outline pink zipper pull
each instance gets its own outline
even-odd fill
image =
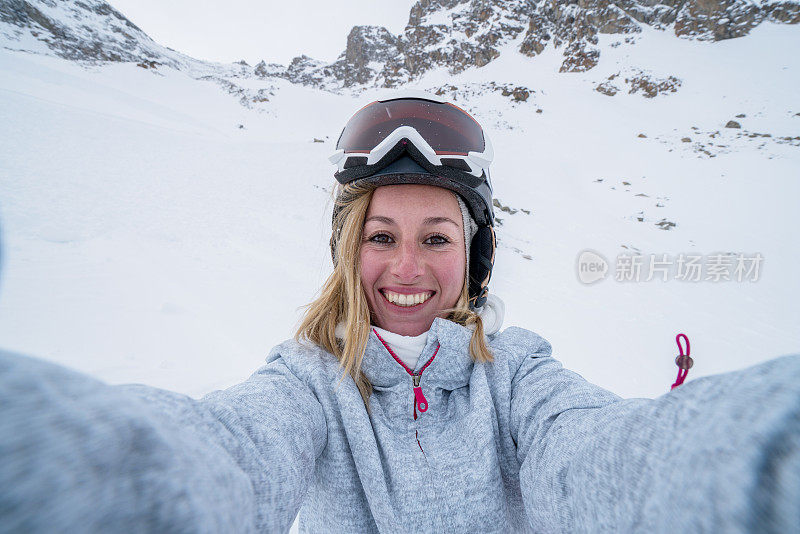
[[[675,362],[679,369],[676,381],[672,384],[671,389],[673,389],[683,384],[685,380],[689,370],[693,365],[693,360],[690,356],[690,346],[688,338],[685,334],[679,333],[676,337],[676,342],[679,348],[679,354],[676,358]],[[681,337],[685,341],[686,347],[685,354],[684,349],[681,343]]]
[[[421,375],[413,375],[413,389],[415,397],[415,408],[418,408],[420,412],[425,412],[428,408],[428,404],[426,399],[419,385]]]
[[[412,384],[414,393],[413,416],[414,420],[418,419],[417,408],[421,412],[425,412],[428,408],[428,404],[419,384],[422,372],[431,364],[438,353],[440,346],[438,343],[430,359],[422,367],[416,375],[413,372],[394,352],[375,329],[372,329],[374,333],[397,363],[401,365],[412,378]]]

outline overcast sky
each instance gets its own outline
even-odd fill
[[[261,60],[286,64],[294,57],[303,54],[325,61],[334,61],[345,48],[347,34],[354,25],[381,25],[397,35],[402,32],[408,20],[409,10],[416,0],[341,0],[337,1],[315,0],[276,1],[232,0],[107,0],[115,7],[152,38],[161,44],[200,59],[228,62],[244,59],[251,65]]]

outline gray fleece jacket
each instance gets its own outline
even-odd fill
[[[476,365],[467,354],[470,330],[437,318],[415,372],[421,372],[416,393],[413,378],[371,333],[362,368],[374,387],[368,412],[351,378],[342,379],[337,360],[323,350],[289,341],[274,348],[266,364],[244,383],[197,400],[147,386],[107,386],[88,377],[38,360],[0,352],[0,532],[286,532],[299,509],[301,532],[694,532],[795,531],[800,523],[800,357],[784,357],[742,371],[694,380],[657,399],[622,399],[566,370],[550,356],[550,344],[532,332],[512,327],[490,339],[495,362]]]

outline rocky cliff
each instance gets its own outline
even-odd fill
[[[356,26],[349,35],[346,49],[332,65],[308,65],[307,69],[286,74],[288,78],[304,83],[316,79],[325,87],[339,85],[346,87],[365,85],[391,87],[412,81],[432,68],[445,67],[454,74],[471,67],[480,67],[494,60],[507,43],[518,41],[517,50],[524,55],[536,56],[550,46],[563,51],[562,72],[586,71],[599,62],[598,34],[639,33],[644,25],[671,32],[682,39],[719,40],[744,36],[754,27],[765,21],[792,24],[800,23],[800,0],[663,0],[453,0],[421,0],[412,7],[407,26],[401,35],[393,36],[385,28]]]
[[[800,0],[420,0],[412,7],[404,33],[395,36],[383,27],[356,26],[349,32],[346,48],[334,63],[320,62],[304,55],[296,57],[288,66],[261,62],[252,68],[243,63],[224,66],[198,61],[159,45],[104,0],[0,0],[0,31],[5,39],[4,46],[26,48],[26,38],[43,43],[55,54],[69,59],[85,61],[134,61],[148,68],[162,64],[181,69],[197,69],[198,75],[253,76],[261,78],[283,78],[295,83],[331,90],[366,87],[395,87],[413,81],[432,69],[445,68],[454,74],[472,67],[482,67],[499,56],[502,49],[512,43],[519,53],[533,57],[550,47],[563,54],[561,72],[588,71],[600,61],[598,34],[635,34],[645,26],[674,33],[679,38],[716,41],[744,36],[763,21],[788,24],[800,23]]]
[[[27,33],[46,45],[57,55],[72,60],[95,61],[150,61],[175,63],[174,59],[168,57],[167,50],[153,41],[134,24],[106,2],[99,0],[0,0],[0,22],[6,23],[0,26],[0,30],[8,40],[22,39]]]

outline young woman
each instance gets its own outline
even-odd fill
[[[480,127],[466,112],[432,97],[377,101],[360,110],[345,127],[333,158],[339,183],[331,241],[334,269],[317,300],[310,304],[296,337],[274,348],[266,364],[244,383],[198,400],[144,386],[108,386],[48,363],[0,353],[0,530],[33,532],[56,531],[228,532],[287,531],[299,510],[301,530],[311,532],[601,532],[792,531],[800,518],[800,359],[788,356],[739,372],[692,381],[657,399],[622,399],[565,370],[550,354],[550,345],[535,333],[514,327],[499,332],[503,304],[487,292],[495,250],[489,167],[493,151]]]

